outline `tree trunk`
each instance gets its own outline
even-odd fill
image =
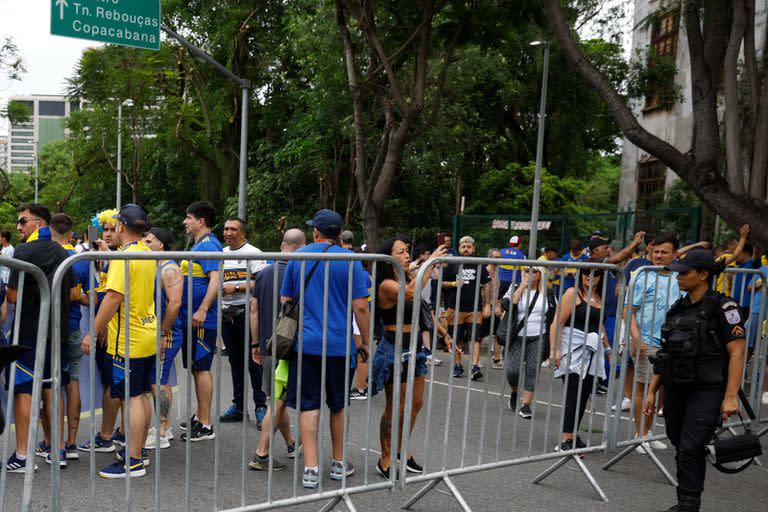
[[[738,60],[745,28],[746,16],[743,0],[735,0],[733,4],[730,34],[725,56],[723,78],[723,82],[725,109],[725,124],[726,172],[728,184],[733,192],[739,194],[744,194],[745,190],[741,160],[742,152],[740,131],[741,127],[739,99],[738,72]]]

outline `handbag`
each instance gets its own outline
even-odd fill
[[[712,443],[706,445],[707,459],[717,470],[727,474],[733,474],[741,472],[751,465],[755,458],[763,454],[759,437],[748,428],[744,423],[740,412],[739,416],[745,433],[727,438],[721,438],[714,434]],[[739,388],[739,397],[750,419],[755,420],[754,413],[744,394],[743,390]],[[725,466],[733,463],[739,463],[735,466]]]
[[[291,354],[298,329],[299,321],[300,305],[291,299],[282,304],[275,328],[272,334],[268,339],[266,348],[267,354],[271,355],[274,349],[277,359],[287,359]],[[320,262],[316,261],[305,281],[305,290],[311,280]],[[332,244],[329,244],[322,252],[323,254],[331,248]]]

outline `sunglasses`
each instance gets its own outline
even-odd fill
[[[28,222],[33,221],[38,221],[42,220],[38,218],[33,218],[27,219],[26,217],[22,217],[18,219],[16,224],[19,226],[25,226]]]

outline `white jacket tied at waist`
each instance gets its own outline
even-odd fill
[[[585,334],[583,330],[567,327],[563,327],[560,338],[560,365],[555,369],[554,378],[563,377],[566,373],[577,373],[583,378],[588,374],[601,379],[606,379],[604,360],[604,348],[597,333]]]

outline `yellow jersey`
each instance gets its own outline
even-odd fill
[[[129,354],[131,358],[149,357],[156,354],[157,325],[154,296],[157,262],[150,260],[111,260],[107,274],[105,288],[126,296],[126,268],[129,269],[128,295],[129,303],[127,330],[125,305],[122,301],[118,313],[111,318],[108,327],[108,341],[107,352],[112,355],[125,356],[126,338],[126,330],[128,331]],[[126,253],[151,250],[141,241],[126,244],[122,251]]]

